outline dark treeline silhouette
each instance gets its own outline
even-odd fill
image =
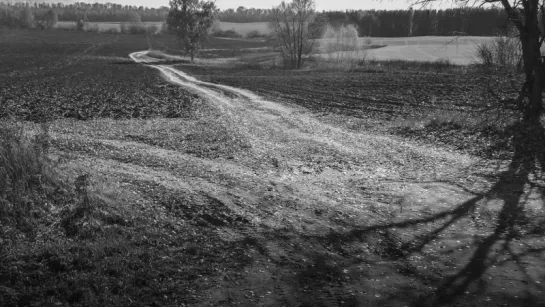
[[[59,21],[76,21],[83,19],[92,22],[134,22],[135,13],[139,15],[140,20],[144,22],[160,22],[165,20],[169,10],[169,7],[153,8],[142,7],[109,3],[76,3],[72,4],[38,3],[10,3],[0,2],[0,26],[17,26],[17,19],[26,14],[25,12],[31,11],[34,16],[41,16],[46,14],[49,10],[53,9],[56,13]]]
[[[502,33],[506,29],[508,22],[507,16],[503,10],[492,8],[456,8],[443,10],[398,10],[394,11],[376,10],[365,11],[361,10],[335,11],[324,11],[320,13],[335,27],[351,24],[357,27],[360,36],[399,37],[436,35],[441,36],[457,35],[492,36]],[[240,7],[236,9],[230,9],[219,12],[218,16],[221,21],[242,23],[247,22],[266,22],[271,21],[271,10]]]
[[[492,36],[503,33],[507,29],[508,21],[507,16],[503,10],[491,8],[487,9],[481,8],[457,8],[442,10],[429,10],[363,11],[337,11],[323,12],[330,24],[336,27],[349,24],[355,25],[358,29],[360,36],[397,37],[438,35],[439,36],[462,35],[485,36]]]
[[[272,21],[272,9],[266,9],[246,8],[241,6],[236,9],[228,9],[219,11],[217,15],[220,20],[226,22],[242,23],[259,22],[267,22]]]
[[[335,27],[352,24],[358,29],[360,36],[390,37],[424,36],[431,35],[443,36],[456,35],[493,36],[501,33],[507,28],[508,18],[503,10],[492,8],[456,8],[443,10],[398,10],[394,11],[376,10],[364,11],[360,10],[338,11],[324,11],[320,13],[325,18]],[[36,17],[45,16],[52,8],[56,13],[59,21],[77,21],[81,19],[93,22],[132,22],[136,20],[146,22],[163,22],[168,14],[169,7],[152,8],[106,3],[84,3],[78,2],[73,4],[33,3],[8,3],[0,2],[0,26],[23,26],[29,23],[23,21],[31,14]],[[271,22],[272,11],[268,9],[260,9],[240,7],[236,9],[221,10],[217,14],[219,21],[240,23],[255,22]]]

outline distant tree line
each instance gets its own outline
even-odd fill
[[[322,12],[332,26],[337,28],[343,25],[354,25],[358,30],[360,36],[391,37],[426,36],[430,35],[439,36],[461,35],[484,36],[492,36],[506,32],[509,24],[508,17],[502,9],[490,8],[456,8],[443,10],[420,10],[370,11],[338,11]]]
[[[270,22],[274,20],[273,9],[266,9],[246,8],[241,6],[236,9],[232,9],[220,10],[217,14],[218,19],[225,22],[243,23],[260,22]]]
[[[420,36],[435,35],[440,36],[461,35],[459,34],[478,36],[492,36],[505,31],[509,22],[507,16],[503,10],[498,8],[456,8],[443,10],[398,10],[394,11],[378,10],[372,10],[324,11],[320,13],[334,28],[339,29],[343,25],[352,25],[357,28],[360,36],[395,37]],[[274,19],[272,10],[240,7],[221,11],[217,14],[221,21],[242,23],[247,22],[270,22]]]
[[[331,26],[338,29],[343,25],[352,25],[357,29],[360,36],[391,37],[423,36],[430,35],[444,36],[455,35],[493,36],[506,30],[508,23],[508,18],[503,10],[494,8],[456,8],[443,10],[398,10],[394,11],[376,10],[322,11],[319,15],[327,20]],[[0,2],[0,26],[15,27],[24,27],[30,24],[38,25],[34,20],[43,20],[47,17],[52,18],[53,11],[58,21],[75,21],[83,20],[93,22],[160,22],[166,20],[169,11],[169,7],[151,8],[140,6],[121,5],[110,3],[84,3],[78,2],[73,4],[33,3],[8,3]],[[273,9],[264,9],[246,8],[241,6],[236,9],[217,10],[216,16],[220,21],[241,23],[254,22],[270,22],[274,20]]]
[[[93,22],[133,22],[136,20],[144,22],[160,22],[165,20],[169,11],[169,7],[154,8],[150,8],[139,6],[122,5],[110,3],[76,3],[72,4],[38,3],[8,3],[0,2],[0,27],[26,27],[30,24],[24,20],[30,15],[37,20],[41,20],[43,16],[47,16],[50,12],[54,12],[59,21],[71,21],[75,22],[81,20]]]

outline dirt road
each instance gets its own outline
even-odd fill
[[[481,223],[478,214],[495,210],[485,202],[474,204],[469,215],[459,214],[461,205],[492,185],[482,175],[475,158],[428,145],[418,144],[390,136],[371,134],[365,131],[348,131],[333,124],[327,124],[301,107],[266,100],[248,91],[223,85],[202,82],[140,51],[129,55],[133,60],[158,70],[169,81],[197,94],[202,107],[195,119],[170,119],[117,121],[102,119],[77,125],[67,120],[54,123],[52,137],[58,146],[78,153],[71,162],[73,168],[83,168],[95,176],[116,184],[144,208],[153,208],[157,219],[176,219],[177,223],[193,223],[218,235],[212,246],[223,246],[225,250],[211,252],[222,256],[207,256],[205,241],[195,266],[211,266],[214,273],[197,277],[192,300],[181,300],[192,306],[407,306],[423,297],[431,304],[439,304],[434,295],[437,287],[464,267],[479,243],[492,229]],[[545,266],[532,259],[531,270],[518,272],[515,264],[491,268],[461,287],[463,295],[445,303],[484,304],[500,303],[510,299],[516,303],[526,298],[524,292],[539,296],[543,289]],[[534,284],[529,288],[511,285],[526,280],[529,273]],[[173,249],[166,254],[170,257],[183,257],[183,251]],[[183,264],[172,262],[173,269]]]

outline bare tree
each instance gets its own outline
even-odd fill
[[[314,39],[320,29],[318,23],[313,22],[316,17],[314,0],[293,0],[289,3],[283,2],[272,10],[272,20],[270,25],[277,37],[281,48],[281,54],[284,60],[285,65],[291,68],[301,68],[306,58],[311,52],[315,44]]]

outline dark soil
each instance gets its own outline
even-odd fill
[[[0,30],[0,36],[3,42],[0,46],[0,96],[2,100],[0,106],[0,117],[14,117],[26,120],[39,121],[48,118],[64,118],[87,119],[106,117],[118,119],[159,117],[174,118],[188,116],[192,101],[197,97],[178,87],[171,85],[152,72],[145,72],[128,57],[129,51],[147,49],[148,43],[145,36],[133,35],[111,35],[62,31],[41,32],[9,31]],[[153,38],[158,41],[172,40],[161,36]]]

